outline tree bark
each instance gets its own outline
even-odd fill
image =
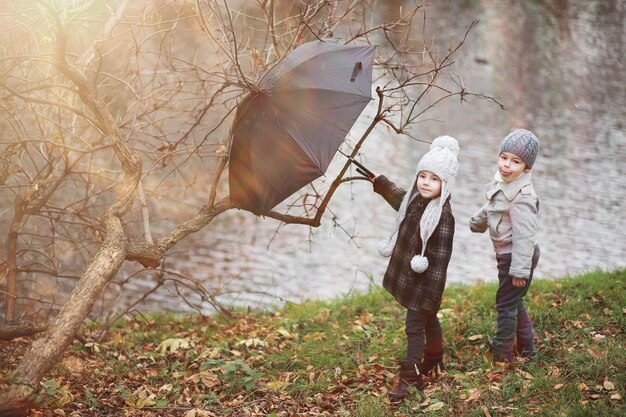
[[[31,336],[38,333],[45,331],[47,328],[47,326],[37,326],[32,323],[20,322],[16,323],[10,323],[4,326],[0,327],[0,341],[10,341],[16,338],[20,337],[24,337]]]
[[[19,234],[18,232],[22,224],[24,215],[23,202],[21,198],[16,199],[15,210],[8,238],[7,259],[5,267],[6,269],[6,288],[5,321],[10,322],[14,320],[15,304],[17,293],[17,239]]]

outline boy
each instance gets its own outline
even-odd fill
[[[446,280],[448,264],[451,256],[455,224],[449,200],[458,167],[458,143],[453,137],[444,136],[434,139],[429,151],[418,162],[415,179],[409,192],[402,190],[384,176],[371,175],[369,179],[373,182],[374,191],[382,196],[398,213],[390,239],[382,244],[378,251],[384,256],[391,257],[382,285],[407,309],[406,322],[407,347],[406,358],[400,362],[400,372],[395,384],[389,393],[392,400],[399,401],[406,397],[409,386],[419,389],[426,387],[421,376],[439,368],[443,369],[443,356],[442,333],[437,314],[440,307]]]
[[[486,195],[488,202],[470,218],[470,230],[481,233],[489,229],[496,256],[499,284],[496,296],[497,328],[492,341],[493,360],[497,362],[513,362],[513,340],[517,338],[515,350],[522,358],[536,358],[533,324],[525,308],[523,298],[529,289],[540,254],[539,247],[536,241],[537,217],[539,206],[539,199],[531,183],[531,170],[538,154],[539,144],[537,137],[529,130],[517,129],[505,137],[501,144],[497,171],[493,182],[489,185]]]

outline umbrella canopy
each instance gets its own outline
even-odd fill
[[[281,201],[315,179],[324,174],[339,146],[356,120],[371,98],[372,68],[375,46],[351,46],[318,41],[313,41],[300,46],[267,72],[259,81],[258,90],[247,95],[238,107],[233,126],[231,150],[229,164],[229,183],[231,200],[239,207],[259,215],[266,214]]]

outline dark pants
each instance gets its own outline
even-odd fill
[[[511,254],[496,255],[497,262],[499,285],[496,296],[497,328],[492,341],[494,353],[505,359],[512,359],[513,345],[514,340],[517,336],[517,346],[522,347],[533,346],[535,333],[532,322],[526,310],[523,298],[526,294],[531,284],[534,271],[540,256],[539,246],[535,246],[535,250],[533,255],[530,276],[525,286],[520,288],[513,286],[509,271],[511,263]]]
[[[419,364],[424,356],[439,356],[443,355],[443,350],[442,339],[443,339],[441,326],[438,318],[436,312],[430,312],[426,310],[407,310],[407,314],[405,323],[406,327],[405,331],[407,336],[407,343],[406,362]]]

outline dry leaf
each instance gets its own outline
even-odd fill
[[[207,412],[199,409],[193,409],[185,412],[182,417],[213,417],[216,415],[211,412]]]
[[[213,373],[209,371],[204,371],[190,377],[190,381],[191,380],[197,383],[201,381],[206,388],[211,388],[217,386],[220,382],[218,376]]]
[[[578,385],[578,390],[582,392],[582,391],[586,391],[588,388],[586,384],[584,383],[582,383]]]
[[[304,341],[317,341],[322,340],[326,338],[326,336],[325,332],[314,332],[312,333],[306,334],[303,338]]]
[[[194,343],[190,339],[186,338],[169,338],[160,343],[157,348],[162,355],[168,352],[172,353],[176,353],[178,350],[182,349],[184,350],[193,347]]]
[[[614,400],[621,400],[622,397],[621,396],[619,393],[612,394],[610,398]]]
[[[242,340],[236,343],[236,346],[239,346],[244,345],[249,348],[252,347],[267,347],[268,343],[258,338],[249,338],[251,339]]]
[[[491,415],[488,409],[484,404],[481,408],[485,415],[485,417],[491,417]]]
[[[267,383],[267,387],[270,389],[278,391],[279,390],[286,386],[288,383],[284,381],[278,380],[276,381],[274,381]]]
[[[565,385],[561,383],[558,383],[560,384],[556,384],[554,387],[554,390],[558,390],[562,388]]]
[[[331,310],[327,308],[323,308],[318,315],[314,320],[314,322],[319,323],[325,322],[329,318],[331,311]]]
[[[603,384],[603,387],[607,390],[613,390],[615,389],[615,385],[611,382],[607,380],[605,380]]]
[[[480,340],[483,338],[483,335],[471,335],[473,336],[469,336],[468,339],[469,341],[473,341]]]
[[[481,395],[480,391],[477,389],[471,389],[470,391],[470,395],[464,400],[466,403],[472,401],[477,400]]]
[[[436,411],[438,411],[442,409],[445,405],[445,403],[443,402],[437,402],[431,405],[427,408],[426,409],[427,412]]]
[[[601,359],[601,357],[597,352],[590,348],[588,348],[587,351],[590,355],[596,359]]]
[[[279,334],[279,335],[286,339],[293,339],[296,337],[283,328],[280,328],[275,331]]]

